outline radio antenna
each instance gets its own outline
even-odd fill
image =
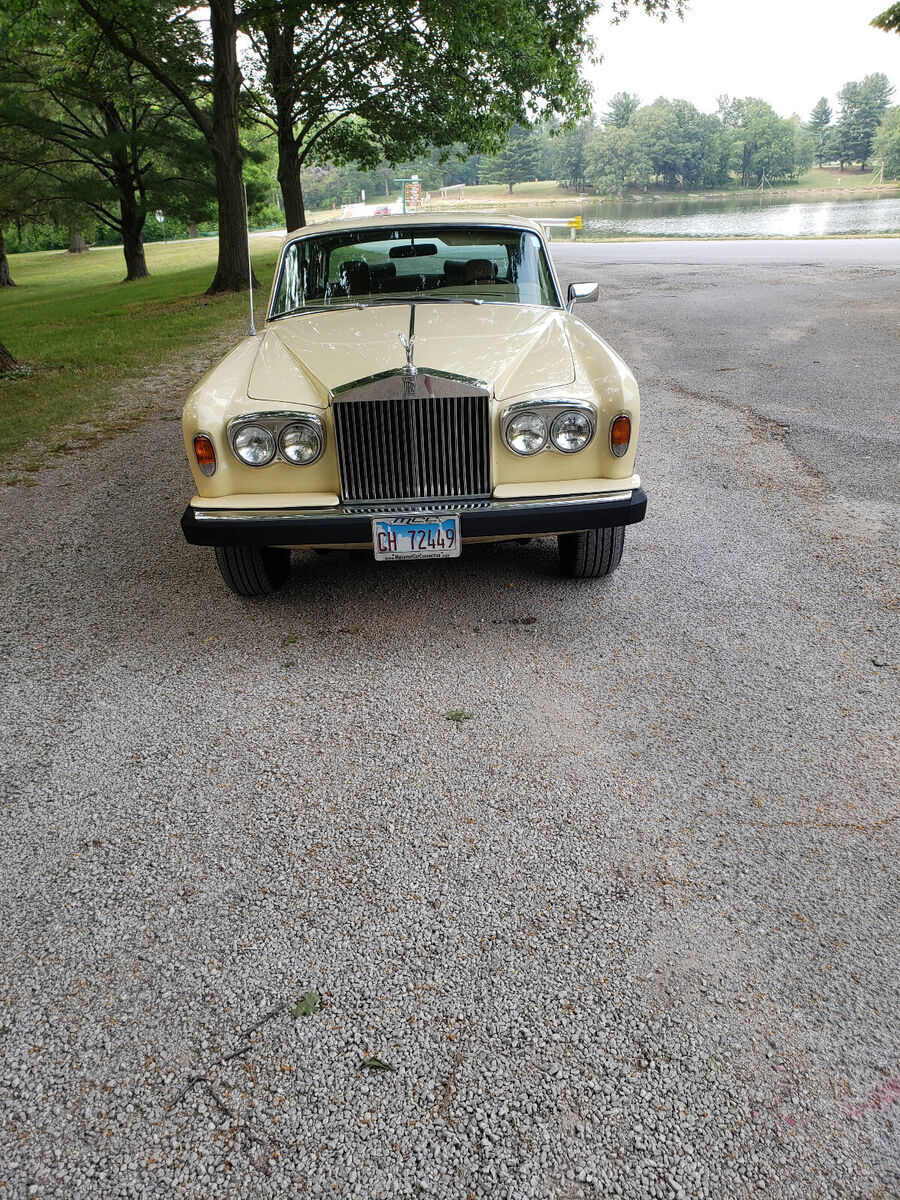
[[[254,319],[253,282],[253,272],[250,245],[249,214],[246,187],[244,183],[243,187],[245,204],[245,216],[247,228],[247,247],[250,313],[250,323],[249,336],[256,336],[257,332]]]

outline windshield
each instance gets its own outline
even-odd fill
[[[475,299],[484,301],[560,307],[541,240],[533,233],[516,229],[406,226],[341,232],[301,238],[287,246],[271,310],[273,318],[304,309],[352,303],[378,303],[419,297],[433,299]]]

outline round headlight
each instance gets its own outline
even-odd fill
[[[593,432],[593,426],[589,417],[585,412],[572,409],[559,414],[552,423],[550,434],[551,439],[555,447],[563,453],[574,453],[580,451],[590,442]]]
[[[236,455],[246,464],[255,467],[267,465],[274,457],[276,452],[276,443],[273,435],[265,426],[250,424],[242,427],[235,435],[233,441],[233,447]]]
[[[279,442],[282,455],[290,462],[297,465],[307,465],[315,461],[322,453],[322,439],[318,430],[311,423],[299,422],[285,426],[280,435]]]
[[[513,417],[506,426],[505,436],[508,446],[518,455],[530,455],[538,452],[545,446],[547,439],[547,427],[542,417],[537,412],[524,412]]]

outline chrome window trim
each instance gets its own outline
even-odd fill
[[[478,229],[527,233],[537,237],[543,249],[556,301],[556,305],[531,305],[531,307],[548,307],[566,311],[566,305],[562,299],[562,291],[551,252],[549,242],[543,230],[515,224],[508,225],[473,221],[471,228]],[[330,305],[292,309],[284,313],[273,313],[274,302],[284,265],[284,258],[291,246],[316,237],[326,236],[312,228],[308,232],[293,237],[281,247],[272,284],[266,318],[266,323],[276,321],[288,316],[295,316],[313,312],[319,313],[334,310],[338,307]],[[424,219],[420,222],[411,222],[406,226],[395,226],[399,228],[414,228],[418,226],[437,229],[459,229],[468,227],[457,222]],[[360,232],[393,227],[389,222],[384,225],[358,226]],[[366,308],[366,303],[351,302],[339,305],[343,308]],[[520,303],[507,301],[492,301],[484,298],[484,303],[505,303],[520,307]],[[417,299],[413,297],[397,298],[397,303],[408,303]],[[393,303],[393,297],[386,297],[386,302]],[[454,298],[448,298],[446,302],[453,302]],[[457,302],[466,302],[459,298]]]
[[[239,415],[227,421],[226,432],[229,449],[240,466],[254,469],[264,469],[280,461],[292,467],[308,467],[319,461],[324,453],[326,444],[325,428],[320,414],[309,411],[280,411],[269,410]],[[276,446],[275,455],[264,464],[249,464],[237,454],[234,447],[234,438],[244,426],[257,424],[266,428],[274,436]],[[305,423],[314,427],[320,437],[320,447],[319,454],[308,462],[300,464],[293,462],[281,452],[281,434],[289,425]]]

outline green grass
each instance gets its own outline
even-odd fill
[[[784,185],[804,189],[818,189],[841,188],[852,190],[865,189],[876,190],[880,187],[896,186],[896,180],[892,183],[887,177],[883,185],[872,181],[877,167],[869,164],[865,172],[860,172],[857,167],[852,167],[841,173],[837,167],[827,168],[815,167],[797,179],[795,183]]]
[[[0,340],[27,368],[27,372],[0,380],[0,464],[34,466],[51,450],[64,450],[72,440],[83,440],[85,423],[93,427],[89,436],[101,435],[112,413],[119,424],[135,419],[155,400],[139,390],[123,403],[127,382],[178,367],[187,352],[202,359],[204,343],[221,338],[232,326],[237,339],[247,322],[248,302],[246,295],[209,298],[202,294],[213,278],[217,250],[215,239],[147,246],[150,279],[123,284],[124,260],[120,249],[96,249],[80,257],[54,251],[11,256],[10,271],[18,286],[0,291]],[[263,287],[256,293],[257,312],[266,302],[279,238],[260,238],[253,240],[253,266]]]

